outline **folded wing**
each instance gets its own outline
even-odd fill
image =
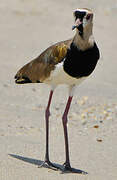
[[[30,83],[37,83],[42,82],[47,79],[50,75],[51,71],[53,71],[55,68],[56,64],[62,62],[65,57],[67,53],[67,51],[72,41],[71,39],[66,41],[60,42],[52,46],[51,46],[47,49],[39,56],[27,64],[22,67],[17,73],[15,76],[16,81],[15,82],[19,84]]]

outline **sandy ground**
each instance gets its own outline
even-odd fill
[[[0,46],[1,50],[0,55],[0,129],[0,180],[57,180],[61,179],[76,180],[117,180],[117,89],[117,42],[116,38],[117,28],[117,1],[115,0],[87,0],[64,0],[60,1],[56,0],[0,0]],[[95,38],[100,48],[101,54],[101,58],[95,71],[90,78],[77,88],[69,115],[69,125],[70,155],[72,167],[87,172],[87,175],[57,172],[46,168],[38,168],[38,165],[44,160],[45,148],[45,129],[44,112],[48,98],[49,88],[45,85],[34,84],[30,85],[16,85],[13,78],[18,69],[33,58],[40,54],[46,48],[50,45],[58,41],[72,37],[74,33],[71,29],[73,22],[72,11],[78,7],[86,7],[91,8],[95,12],[94,25],[94,32]],[[51,108],[50,129],[50,156],[52,161],[60,165],[64,162],[64,145],[63,132],[61,118],[67,99],[67,87],[60,86],[56,90]]]

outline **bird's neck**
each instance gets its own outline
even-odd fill
[[[84,29],[82,37],[81,35],[80,35],[78,30],[77,30],[75,35],[73,39],[73,43],[80,49],[84,51],[85,50],[90,48],[93,47],[94,44],[94,40],[92,32],[92,26],[94,25],[91,25],[91,26]]]

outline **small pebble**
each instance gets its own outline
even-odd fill
[[[92,126],[95,128],[99,128],[99,126],[97,125]]]
[[[81,116],[82,119],[84,119],[88,116],[84,113],[82,113]]]
[[[61,109],[59,107],[55,107],[55,110],[59,111],[57,110]]]
[[[33,90],[31,91],[36,92],[36,89],[34,88],[31,89]]]
[[[87,98],[89,97],[85,96],[80,100],[78,102],[79,105],[83,105],[86,104],[87,100],[89,99]]]
[[[4,87],[8,87],[8,85],[7,84],[3,84]]]
[[[102,142],[102,139],[97,139],[97,142]]]
[[[100,119],[100,123],[103,123],[102,119],[101,121]]]

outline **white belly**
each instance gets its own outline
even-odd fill
[[[63,63],[64,62],[60,63],[57,65],[56,66],[55,70],[51,72],[50,77],[44,81],[45,83],[53,85],[64,84],[71,85],[69,86],[75,85],[79,85],[82,81],[86,79],[86,77],[78,78],[79,79],[72,77],[65,72],[63,68]]]

